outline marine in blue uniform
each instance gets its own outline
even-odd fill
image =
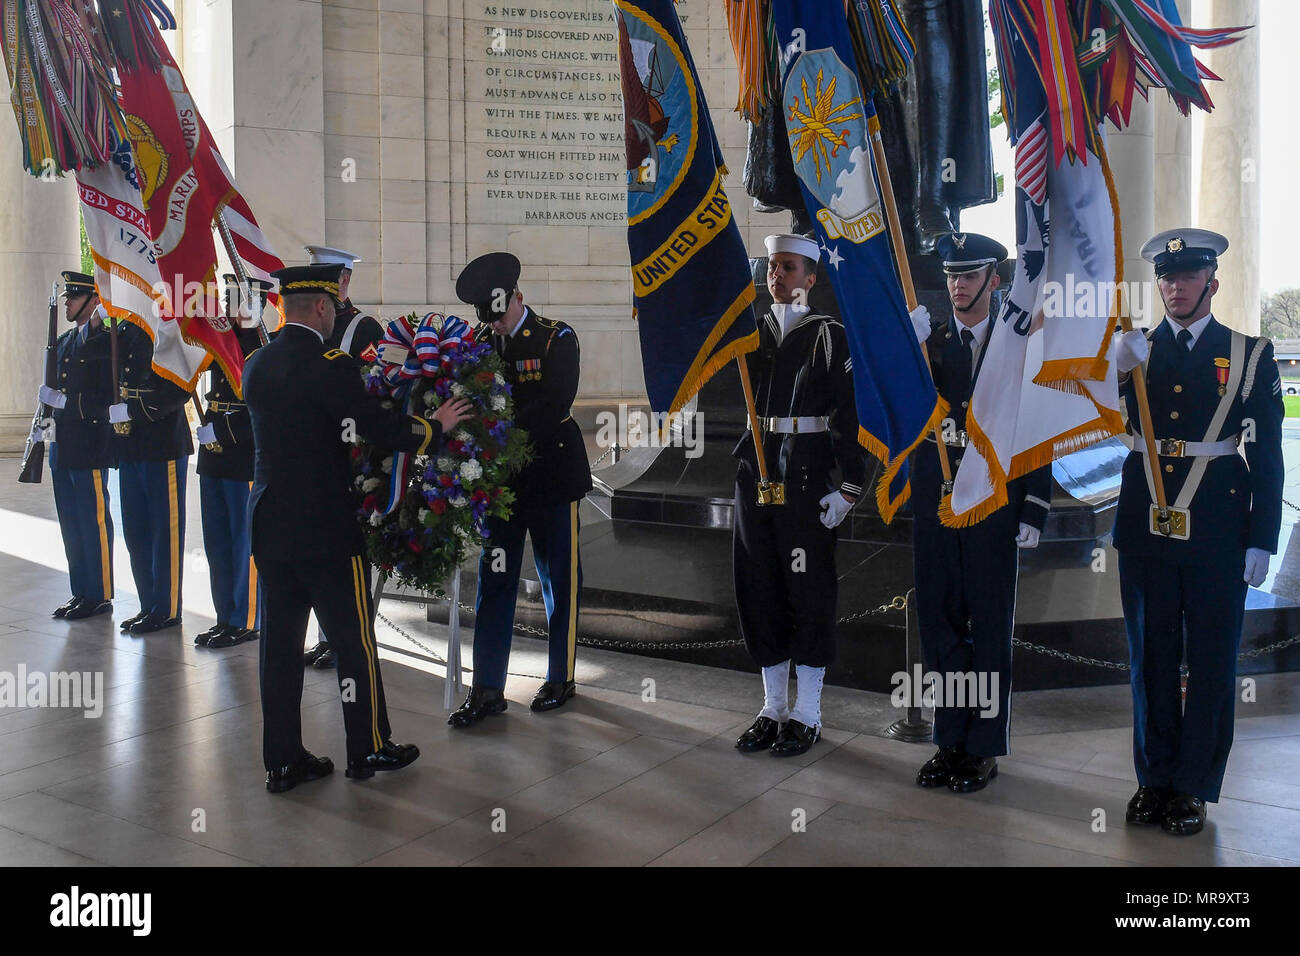
[[[223,371],[216,363],[209,367],[210,383],[198,436],[201,445],[197,455],[204,547],[209,569],[210,584],[217,619],[214,626],[196,635],[195,645],[217,649],[230,647],[259,638],[260,621],[257,571],[251,557],[248,535],[247,506],[253,476],[254,454],[252,427],[248,408]],[[260,316],[270,284],[251,278],[251,294],[259,298],[258,306],[241,308],[241,289],[236,275],[224,275],[227,319],[233,324],[244,359],[261,346]]]
[[[114,529],[109,509],[108,472],[113,465],[112,431],[107,408],[114,402],[110,355],[110,340],[91,276],[66,270],[63,274],[65,318],[76,325],[57,341],[57,381],[40,387],[40,401],[53,409],[54,428],[48,438],[53,491],[68,564],[72,598],[53,612],[53,617],[74,620],[111,612],[114,593],[112,555]]]
[[[510,483],[516,499],[510,520],[492,519],[479,566],[473,650],[474,684],[463,705],[448,718],[453,727],[465,727],[506,709],[504,693],[525,538],[530,536],[548,618],[549,652],[547,676],[531,703],[532,711],[547,711],[562,706],[575,692],[576,633],[582,578],[578,541],[578,504],[593,486],[581,431],[569,413],[579,384],[580,352],[576,334],[567,324],[542,317],[526,306],[517,285],[521,267],[518,259],[507,253],[491,253],[469,263],[457,279],[456,294],[461,301],[475,305],[479,319],[495,332],[494,345],[503,358],[516,407],[516,425],[528,432],[535,458]]]
[[[1166,316],[1152,331],[1126,333],[1116,344],[1116,358],[1135,448],[1125,460],[1114,537],[1130,652],[1134,718],[1134,762],[1139,787],[1127,806],[1126,820],[1183,836],[1203,829],[1207,802],[1217,802],[1233,736],[1236,672],[1247,587],[1262,585],[1278,542],[1284,469],[1280,442],[1285,403],[1271,341],[1226,329],[1212,315],[1218,257],[1228,248],[1227,238],[1205,230],[1175,229],[1152,238],[1141,252],[1153,264]],[[1147,455],[1130,371],[1144,361],[1157,459]],[[1156,511],[1152,467],[1162,476],[1171,520],[1163,526]],[[1180,664],[1187,664],[1186,701],[1181,700]]]
[[[142,635],[178,626],[181,621],[187,467],[194,446],[184,407],[191,394],[158,374],[152,369],[153,343],[148,333],[130,322],[118,322],[121,402],[110,407],[109,416],[115,426],[122,525],[141,611],[121,623],[121,630]]]
[[[760,349],[747,355],[768,479],[784,485],[784,504],[758,504],[759,470],[752,431],[742,436],[733,453],[740,461],[736,477],[733,531],[733,580],[742,638],[762,673],[765,697],[758,717],[734,744],[743,754],[765,750],[777,758],[805,753],[820,737],[822,684],[835,652],[834,631],[838,580],[835,561],[837,529],[861,495],[867,472],[866,452],[859,443],[850,354],[844,327],[837,320],[810,311],[805,296],[815,283],[819,246],[800,234],[767,236],[768,288],[775,303],[759,323]],[[793,710],[786,704],[792,663],[796,674],[797,698]]]
[[[260,679],[264,725],[263,749],[268,791],[281,792],[333,772],[332,761],[309,754],[302,744],[300,704],[303,684],[302,650],[309,616],[313,611],[329,635],[338,659],[338,677],[347,741],[347,775],[357,780],[404,767],[419,757],[418,747],[392,743],[373,628],[374,612],[369,585],[370,570],[352,488],[348,435],[354,432],[379,445],[418,454],[435,452],[443,432],[467,417],[469,404],[459,400],[443,404],[430,421],[389,411],[364,389],[356,362],[345,352],[324,348],[337,311],[339,265],[290,267],[277,272],[286,321],[275,340],[251,354],[243,376],[244,396],[251,418],[255,448],[254,483],[249,504],[251,548],[262,581],[263,603]]]
[[[1051,467],[1039,468],[1008,485],[1008,503],[978,523],[959,530],[943,526],[937,515],[944,487],[936,440],[932,432],[916,451],[911,474],[914,568],[918,619],[925,669],[944,677],[943,687],[957,687],[956,675],[974,675],[977,687],[986,686],[997,712],[968,699],[946,699],[942,688],[936,688],[933,739],[939,750],[918,772],[917,783],[924,787],[944,787],[963,793],[982,789],[997,772],[997,756],[1009,753],[1012,645],[1020,548],[1036,548],[1051,503]],[[954,475],[967,445],[965,415],[992,335],[1004,334],[990,314],[991,295],[999,285],[998,266],[1008,251],[997,241],[970,232],[939,237],[934,252],[942,258],[953,315],[932,325],[914,320],[927,348],[936,387],[951,408],[942,430]]]
[[[377,357],[377,347],[383,336],[384,329],[376,319],[361,312],[351,301],[348,294],[355,264],[361,261],[359,257],[345,250],[319,245],[309,245],[305,247],[312,265],[338,265],[342,267],[339,278],[339,295],[333,330],[326,340],[326,349],[337,349],[347,353],[360,362],[362,366],[373,363]],[[323,669],[336,667],[337,659],[322,628],[319,628],[317,643],[304,653],[304,665]]]

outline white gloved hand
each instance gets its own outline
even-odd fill
[[[931,333],[931,318],[927,307],[919,304],[916,309],[912,310],[909,314],[913,324],[915,333],[919,342],[925,342]]]
[[[201,425],[197,430],[197,435],[198,441],[202,444],[212,444],[217,442],[214,426],[210,423]]]
[[[1271,555],[1266,551],[1258,548],[1248,548],[1246,553],[1243,579],[1249,586],[1258,588],[1262,584],[1268,573]]]
[[[108,407],[110,423],[117,424],[131,421],[128,407],[126,403],[118,403]]]
[[[1127,374],[1146,360],[1149,354],[1150,348],[1144,332],[1140,330],[1134,330],[1120,334],[1115,345],[1115,360],[1118,371],[1122,374]]]
[[[824,526],[830,529],[836,528],[852,510],[854,503],[845,498],[843,494],[837,490],[823,497],[819,503],[823,509],[820,519]]]
[[[1040,530],[1025,523],[1019,523],[1019,532],[1016,539],[1017,547],[1024,549],[1034,549],[1039,545],[1040,539]]]
[[[42,442],[46,440],[46,429],[39,425],[35,425],[32,429],[30,437],[30,441],[34,443]]]
[[[41,385],[38,394],[38,401],[55,409],[62,409],[66,406],[67,398],[66,394],[58,390],[45,385]]]

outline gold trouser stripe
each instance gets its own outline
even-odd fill
[[[99,544],[103,592],[102,599],[111,600],[114,595],[112,576],[112,556],[108,541],[103,474],[102,470],[94,469],[91,474],[94,486],[96,506],[96,518],[99,535]]]
[[[248,585],[248,612],[245,628],[252,630],[256,625],[258,608],[257,603],[258,590],[257,585],[257,569],[254,561],[250,553],[249,560]],[[252,487],[252,482],[249,482],[250,492]]]
[[[180,612],[180,547],[179,543],[180,521],[178,498],[178,481],[176,461],[172,460],[168,462],[168,500],[170,524],[169,529],[170,608],[169,617],[178,617]]]
[[[351,560],[354,583],[354,593],[360,627],[361,645],[366,657],[369,677],[373,750],[378,751],[382,746],[379,733],[377,716],[378,704],[377,698],[375,653],[372,642],[373,637],[370,633],[370,622],[368,612],[368,583],[363,572],[363,564],[361,556],[353,556]]]
[[[577,602],[578,598],[578,501],[573,501],[571,505],[570,589],[568,611],[567,657],[568,667],[566,680],[575,680],[576,658],[576,625],[578,614]]]

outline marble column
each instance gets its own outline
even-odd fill
[[[1205,118],[1201,154],[1199,205],[1196,226],[1223,233],[1232,245],[1221,259],[1218,275],[1221,284],[1214,305],[1215,317],[1228,326],[1250,334],[1258,334],[1260,326],[1260,287],[1258,267],[1261,237],[1259,178],[1260,121],[1259,30],[1251,30],[1234,45],[1201,53],[1204,62],[1223,82],[1208,84],[1216,109]],[[1233,26],[1260,23],[1258,0],[1211,0],[1205,25]]]
[[[1124,131],[1117,131],[1108,126],[1106,146],[1117,193],[1123,240],[1123,275],[1126,281],[1145,281],[1150,279],[1150,267],[1140,256],[1141,245],[1153,234],[1155,199],[1155,136],[1152,104],[1137,97],[1133,105],[1130,124]],[[1154,319],[1150,310],[1151,297],[1144,293],[1129,304],[1135,325],[1145,325]]]
[[[71,177],[46,181],[32,177],[21,167],[22,147],[13,115],[8,109],[0,120],[0,317],[0,440],[0,455],[20,453],[24,447],[43,374],[50,288],[62,270],[80,268],[78,212],[75,187]],[[6,480],[16,478],[16,466]]]

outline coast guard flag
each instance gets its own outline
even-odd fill
[[[628,179],[628,238],[633,274],[634,298],[648,398],[653,411],[671,414],[682,408],[708,379],[726,363],[757,347],[758,336],[752,309],[754,290],[748,257],[723,186],[726,170],[701,88],[671,0],[614,0],[619,38],[619,62],[623,91]]]
[[[843,4],[824,0],[785,0],[772,6],[783,69],[782,104],[794,162],[807,208],[817,222],[816,230],[844,322],[852,358],[860,443],[882,462],[884,471],[875,491],[880,514],[887,523],[910,495],[907,456],[947,410],[939,397],[910,320],[895,266],[873,158],[871,135],[880,132],[874,106],[859,86]]]
[[[1107,355],[1118,309],[1117,284],[1122,278],[1116,205],[1098,119],[1089,108],[1071,44],[1061,47],[1075,29],[1055,0],[995,0],[990,8],[1016,161],[1017,261],[1013,283],[996,319],[1002,327],[991,339],[966,419],[971,443],[956,474],[951,500],[940,507],[941,520],[952,527],[970,526],[1007,502],[1006,483],[1056,459],[1122,431],[1115,367]]]

